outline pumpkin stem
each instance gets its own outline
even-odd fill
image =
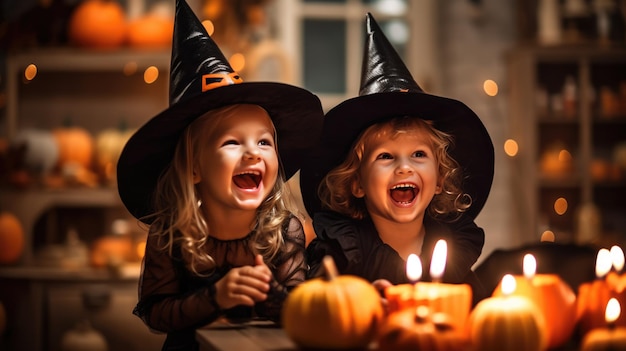
[[[324,256],[322,263],[325,271],[325,278],[330,281],[336,278],[339,274],[333,259],[332,257],[327,255],[328,256]]]

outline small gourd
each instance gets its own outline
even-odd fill
[[[350,275],[338,275],[335,264],[331,257],[326,256],[323,261],[326,273],[324,277],[313,278],[297,286],[289,295],[284,304],[282,314],[282,325],[287,335],[300,347],[318,349],[353,349],[364,348],[375,338],[384,314],[380,296],[376,289],[365,279]]]
[[[84,128],[72,125],[67,125],[53,129],[52,132],[57,142],[59,152],[58,165],[60,169],[68,166],[75,167],[79,167],[87,169],[91,168],[94,154],[94,143],[92,135]]]
[[[419,350],[442,351],[465,351],[469,347],[468,342],[459,331],[455,330],[449,320],[447,315],[440,313],[429,314],[429,308],[425,306],[420,306],[416,308],[409,308],[392,313],[387,317],[380,329],[378,338],[379,350],[384,351],[410,351]]]
[[[24,129],[18,133],[12,142],[12,147],[17,147],[24,146],[25,152],[23,162],[26,169],[36,175],[46,175],[50,173],[58,162],[59,152],[58,146],[54,137],[50,131],[37,129]]]
[[[116,177],[117,162],[122,151],[126,143],[130,138],[134,132],[134,130],[129,129],[123,124],[118,128],[104,129],[96,135],[95,146],[96,170],[102,180],[106,183],[111,183],[115,181]]]
[[[6,212],[0,212],[0,265],[5,264],[12,264],[17,262],[20,258],[23,252],[25,245],[24,230],[22,225],[18,218],[12,213],[4,211]]]

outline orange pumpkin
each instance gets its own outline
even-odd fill
[[[58,145],[59,150],[58,163],[59,168],[63,169],[66,166],[79,166],[87,169],[91,167],[94,153],[94,145],[93,138],[87,130],[79,127],[68,127],[70,126],[57,128],[52,131]]]
[[[109,267],[114,268],[132,260],[134,258],[135,252],[133,245],[132,238],[126,234],[121,236],[106,236],[96,239],[91,249],[90,262],[92,266],[99,268]]]
[[[290,293],[284,304],[282,314],[282,324],[287,335],[298,345],[304,348],[323,349],[356,349],[365,347],[375,338],[384,314],[380,296],[375,288],[366,280],[356,276],[346,275],[338,275],[332,258],[327,257],[323,260],[327,276],[311,279],[301,284]]]
[[[117,2],[112,0],[86,0],[79,4],[71,15],[68,24],[68,36],[71,42],[83,47],[107,49],[119,47],[124,44],[126,37],[127,26],[125,14],[123,7]]]
[[[573,333],[576,323],[576,295],[572,289],[557,275],[551,274],[537,274],[530,280],[523,276],[516,276],[516,289],[512,294],[526,297],[535,303],[543,315],[546,322],[548,337],[548,348],[555,348],[563,345],[569,340]],[[494,291],[493,296],[502,296],[501,286],[499,285]]]
[[[626,306],[626,291],[619,290],[617,278],[612,276],[614,272],[608,274],[606,279],[598,279],[591,282],[584,283],[579,286],[577,301],[577,316],[580,331],[584,335],[593,329],[606,326],[605,315],[606,306],[611,297],[617,298],[621,306]],[[616,326],[626,326],[626,314],[623,312],[615,322]]]
[[[479,302],[472,311],[469,318],[469,332],[473,350],[480,351],[496,351],[505,350],[528,351],[541,351],[547,349],[548,336],[545,319],[535,303],[526,297],[517,295],[508,295],[515,290],[515,280],[512,275],[508,274],[503,277],[501,285],[508,289],[506,296],[493,296]]]
[[[408,351],[419,350],[442,351],[462,351],[467,350],[468,346],[467,341],[447,320],[447,315],[439,313],[429,316],[428,307],[421,306],[415,309],[410,308],[390,314],[383,323],[380,329],[378,338],[379,350],[384,351]]]
[[[24,231],[21,223],[15,215],[9,212],[0,212],[0,264],[11,264],[17,262],[23,252],[25,244]]]
[[[148,14],[130,22],[128,26],[128,44],[131,46],[141,48],[158,48],[169,47],[172,41],[173,25],[173,20],[157,14]]]

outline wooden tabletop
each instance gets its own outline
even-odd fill
[[[225,321],[220,320],[196,331],[196,338],[200,345],[200,351],[231,351],[235,350],[256,351],[296,351],[300,349],[288,338],[283,329],[272,322],[266,321],[253,321],[241,324],[231,324]]]

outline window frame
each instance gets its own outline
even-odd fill
[[[362,57],[363,53],[362,43],[365,14],[370,11],[379,23],[395,18],[405,21],[409,28],[409,34],[404,61],[406,65],[419,85],[424,89],[431,92],[437,90],[440,85],[440,74],[438,44],[437,19],[438,11],[436,0],[407,0],[407,10],[405,14],[392,16],[381,13],[370,4],[366,4],[361,0],[347,0],[343,3],[309,2],[302,0],[276,0],[274,6],[277,22],[277,40],[281,43],[289,57],[293,58],[292,70],[293,84],[303,85],[303,45],[302,40],[304,19],[315,19],[346,20],[346,52],[345,93],[330,93],[314,92],[321,98],[325,111],[347,99],[357,96],[360,82]],[[360,38],[360,40],[348,40],[351,38]]]

